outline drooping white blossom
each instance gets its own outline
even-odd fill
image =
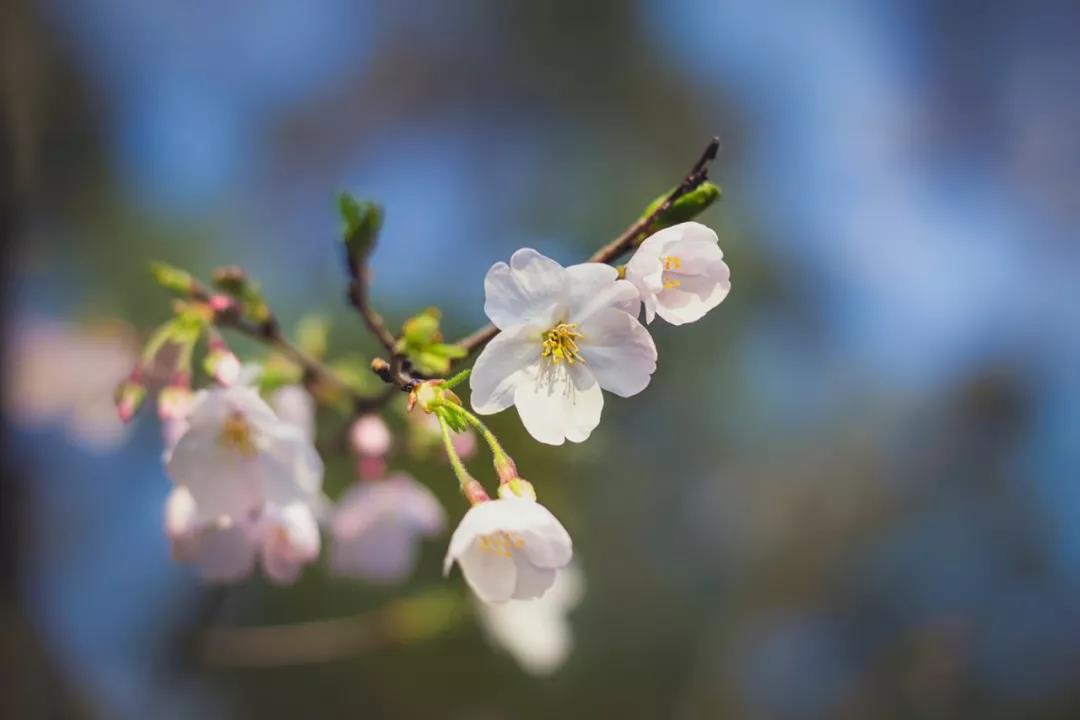
[[[663,229],[646,239],[639,247],[626,266],[625,277],[638,288],[645,309],[646,319],[650,324],[657,314],[671,324],[678,325],[696,321],[721,302],[730,291],[730,271],[723,259],[716,232],[697,222],[686,222]]]
[[[195,394],[187,420],[189,427],[179,439],[168,458],[166,467],[175,484],[187,488],[195,503],[198,522],[208,522],[224,516],[235,519],[246,518],[260,512],[267,503],[283,508],[295,502],[313,502],[322,488],[323,463],[303,428],[280,420],[253,388],[237,385],[231,387],[202,390]]]
[[[466,581],[478,597],[485,602],[502,602],[512,599],[528,599],[540,597],[552,586],[559,571],[569,563],[572,557],[572,541],[566,530],[549,510],[536,501],[521,497],[507,497],[477,503],[470,508],[453,534],[444,563],[444,572],[448,573],[455,562],[460,566]]]
[[[441,505],[428,488],[402,472],[383,479],[358,482],[339,501],[330,523],[331,538],[330,565],[335,573],[378,582],[392,583],[404,580],[415,567],[419,540],[441,534],[445,527],[445,514]]]
[[[657,350],[647,330],[635,319],[640,307],[639,293],[632,283],[617,279],[617,270],[604,264],[588,263],[565,267],[529,248],[516,251],[508,263],[496,263],[485,276],[485,312],[500,331],[478,357],[470,378],[473,408],[480,414],[492,414],[515,405],[527,431],[541,443],[583,442],[598,424],[603,406],[602,389],[626,398],[644,390],[656,366]]]
[[[533,600],[511,600],[505,603],[476,602],[478,619],[488,636],[511,655],[526,672],[539,676],[550,675],[564,664],[573,648],[574,634],[568,615],[581,601],[585,588],[583,573],[576,563],[571,563],[559,572],[550,590],[541,597]]]

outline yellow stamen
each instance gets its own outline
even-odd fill
[[[493,553],[505,558],[511,558],[513,550],[520,550],[524,548],[525,542],[523,538],[515,533],[510,533],[500,532],[490,535],[483,536],[479,538],[480,548],[485,552]]]
[[[666,289],[671,289],[680,287],[681,281],[677,279],[669,278],[665,278],[663,281],[663,287]]]
[[[220,437],[221,444],[228,448],[236,450],[242,455],[249,456],[256,454],[250,426],[243,414],[239,412],[232,412],[224,421]]]
[[[661,258],[663,263],[663,269],[666,271],[681,270],[681,258],[674,256],[666,256]]]
[[[577,331],[577,323],[560,323],[544,334],[541,352],[541,357],[550,357],[556,365],[564,361],[571,365],[578,361],[585,362],[576,343],[585,336]]]

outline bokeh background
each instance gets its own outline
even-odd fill
[[[1080,716],[1080,128],[1080,6],[1073,2],[695,2],[691,0],[414,3],[323,1],[12,0],[3,4],[5,207],[5,388],[0,715],[49,717],[688,718],[1064,718]],[[159,518],[167,488],[154,414],[146,412],[119,444],[93,412],[42,420],[18,402],[28,367],[12,349],[34,327],[98,327],[102,317],[126,320],[140,336],[168,315],[168,301],[144,270],[153,258],[201,271],[238,262],[259,280],[287,325],[313,310],[333,318],[335,348],[374,352],[346,307],[334,193],[342,188],[386,203],[387,223],[373,260],[375,301],[393,324],[431,303],[442,306],[451,336],[482,323],[482,277],[492,262],[528,245],[569,264],[624,229],[648,201],[674,183],[714,133],[724,144],[712,175],[726,197],[701,219],[717,229],[734,275],[732,296],[699,324],[654,327],[661,365],[646,393],[627,401],[609,397],[602,426],[584,446],[537,447],[509,411],[494,422],[526,473],[573,532],[588,591],[571,617],[577,644],[565,667],[550,677],[531,677],[479,630],[457,573],[446,584],[461,600],[432,631],[370,644],[334,662],[273,668],[223,667],[196,651],[206,627],[258,625],[344,616],[443,585],[438,566],[444,541],[428,543],[420,568],[403,590],[372,588],[309,571],[298,587],[282,590],[255,579],[220,596],[170,561]],[[75,349],[34,365],[38,382],[84,393],[115,357]],[[446,469],[430,463],[411,468],[444,497],[453,521],[463,512]],[[348,465],[330,463],[329,487],[347,483]]]

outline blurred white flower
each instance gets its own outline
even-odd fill
[[[492,604],[481,602],[476,603],[479,622],[490,638],[509,653],[527,673],[540,676],[552,674],[565,663],[572,649],[574,640],[573,629],[567,615],[581,602],[585,588],[583,573],[576,564],[572,563],[559,572],[550,590],[542,597],[532,600],[512,600],[505,603]]]
[[[306,389],[298,385],[288,385],[277,390],[269,397],[269,403],[278,418],[284,422],[299,427],[309,441],[313,441],[315,433],[315,422],[316,408],[314,398]]]
[[[315,560],[319,555],[320,541],[317,522],[308,504],[298,502],[282,507],[268,505],[265,510],[240,518],[220,517],[211,521],[200,521],[196,502],[186,487],[174,487],[165,504],[165,528],[175,561],[195,565],[203,579],[213,582],[235,582],[252,574],[257,558],[261,558],[263,569],[270,580],[279,584],[290,584],[296,581],[303,566]]]
[[[53,320],[27,318],[15,321],[5,344],[4,368],[7,412],[16,422],[31,425],[61,423],[71,439],[87,447],[103,450],[116,446],[127,436],[127,429],[117,416],[114,398],[116,387],[128,376],[136,362],[137,348],[134,335],[126,325],[112,322],[84,328]]]
[[[224,516],[233,519],[246,518],[262,510],[266,503],[282,508],[296,502],[312,502],[322,488],[323,464],[311,441],[302,429],[279,419],[253,388],[238,385],[233,387],[202,390],[195,394],[187,420],[189,427],[177,442],[167,460],[166,468],[174,483],[189,490],[195,503],[198,522],[211,522]]]
[[[640,305],[638,291],[631,283],[618,279],[615,268],[594,262],[565,267],[531,249],[520,249],[511,257],[510,264],[496,262],[485,278],[485,312],[501,332],[484,348],[471,373],[472,405],[479,414],[493,414],[515,405],[526,429],[536,440],[553,445],[584,441],[599,422],[603,403],[601,388],[627,398],[645,389],[656,366],[657,351],[650,335],[636,318]]]
[[[423,536],[431,537],[442,533],[445,527],[445,512],[429,489],[405,473],[398,473],[381,480],[359,482],[342,497],[334,511],[330,526],[332,541],[330,552],[330,565],[335,573],[380,582],[398,582],[408,576],[415,565],[418,543]]]
[[[262,564],[265,573],[273,581],[279,584],[290,584],[297,581],[303,566],[318,559],[321,542],[317,521],[308,503],[297,501],[284,506],[267,505],[258,523],[257,538],[260,544]]]
[[[554,583],[558,571],[570,562],[572,555],[572,541],[566,530],[550,511],[536,501],[518,497],[508,497],[478,503],[470,508],[453,534],[444,563],[444,573],[448,573],[454,562],[458,563],[468,584],[480,599],[489,602],[501,602],[511,599],[528,599],[542,596]]]
[[[671,324],[678,325],[696,321],[721,302],[730,291],[730,270],[724,261],[716,233],[700,223],[686,222],[662,230],[649,237],[642,243],[626,266],[625,277],[637,287],[644,305],[647,322],[651,323],[657,314]]]

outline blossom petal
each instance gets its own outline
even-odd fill
[[[318,558],[321,543],[317,523],[310,509],[304,503],[294,503],[286,507],[269,509],[260,529],[263,567],[268,577],[277,584],[291,584],[297,580],[304,565]]]
[[[522,379],[522,374],[530,365],[539,366],[541,343],[539,330],[522,324],[501,332],[484,348],[477,360],[470,375],[471,403],[476,413],[491,414],[504,410],[514,402],[514,388]]]
[[[363,533],[351,538],[345,538],[335,534],[330,554],[330,566],[337,574],[362,578],[370,581],[389,583],[401,581],[410,574],[415,564],[417,552],[416,536],[411,528],[390,518],[383,518],[366,526]]]
[[[588,369],[579,363],[574,365],[549,363],[535,366],[525,380],[517,383],[514,389],[514,403],[525,428],[538,441],[553,445],[560,445],[567,439],[573,442],[584,442],[599,423],[603,404],[601,388]]]
[[[249,576],[254,568],[256,553],[256,545],[249,526],[245,523],[232,523],[226,526],[208,528],[198,535],[194,561],[202,578],[212,582],[233,582]]]
[[[679,276],[680,287],[665,289],[655,310],[664,320],[674,325],[679,325],[699,320],[710,310],[721,303],[730,291],[729,270],[721,260],[718,265],[714,265],[710,275]]]
[[[482,545],[482,538],[474,537],[472,544],[457,560],[468,584],[479,598],[487,602],[503,602],[511,598],[514,592],[517,580],[517,574],[514,560],[510,556],[501,554]]]
[[[527,600],[540,597],[554,584],[557,572],[555,569],[538,567],[532,564],[523,553],[515,551],[512,556],[516,570],[516,582],[512,597],[519,600]]]
[[[196,501],[198,522],[209,522],[223,516],[242,518],[259,508],[262,502],[260,476],[257,457],[249,457],[222,449],[217,436],[207,428],[191,429],[178,441],[166,465],[167,472],[176,484],[187,487]]]
[[[601,263],[583,263],[567,267],[568,286],[566,291],[567,297],[568,321],[581,323],[599,308],[614,306],[636,316],[640,307],[640,298],[637,289],[629,282],[618,279],[618,271],[612,266]]]
[[[502,262],[494,264],[485,276],[485,313],[497,327],[504,330],[523,323],[536,322],[546,324],[565,287],[565,269],[555,261],[530,248],[517,250],[512,256],[509,265]]]
[[[647,386],[656,367],[657,351],[653,340],[647,329],[632,316],[613,308],[607,308],[597,312],[579,327],[582,334],[581,351],[587,366],[602,388],[623,397],[628,397],[639,393]]]

